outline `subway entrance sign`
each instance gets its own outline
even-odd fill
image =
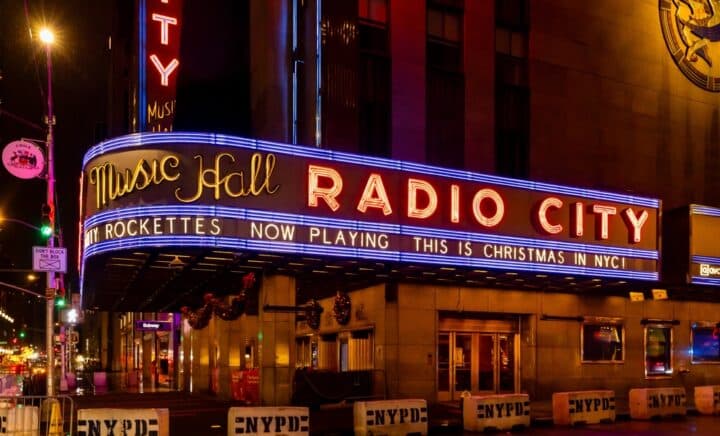
[[[67,273],[67,252],[66,248],[57,248],[34,246],[33,249],[33,270],[37,272],[58,272]]]

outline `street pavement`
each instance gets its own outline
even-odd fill
[[[82,408],[168,408],[170,417],[170,434],[174,436],[207,436],[227,434],[227,412],[229,407],[242,405],[238,402],[222,400],[208,394],[192,394],[180,392],[121,393],[112,392],[104,394],[73,396],[76,410]],[[692,413],[686,417],[648,421],[630,421],[626,414],[620,414],[617,422],[610,424],[589,425],[576,427],[555,427],[547,416],[533,420],[532,427],[512,433],[539,435],[599,435],[612,434],[648,436],[681,435],[720,435],[720,416],[699,416]],[[352,404],[342,404],[311,411],[310,418],[311,435],[334,436],[353,435]],[[459,407],[451,407],[440,405],[429,406],[430,435],[477,435],[478,433],[463,431]]]

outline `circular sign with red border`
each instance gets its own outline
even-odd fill
[[[4,167],[13,175],[22,179],[29,179],[37,177],[42,173],[45,167],[45,157],[43,151],[40,147],[33,143],[20,140],[11,142],[4,147],[2,154],[2,159]]]

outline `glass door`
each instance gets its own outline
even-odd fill
[[[469,392],[474,395],[481,394],[512,393],[517,391],[516,339],[516,333],[490,333],[440,332],[438,338],[438,366],[437,370],[438,382],[438,401],[446,401],[459,399],[463,392]]]

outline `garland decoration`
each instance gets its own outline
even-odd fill
[[[309,327],[315,330],[319,328],[321,319],[321,315],[323,311],[322,307],[317,300],[313,299],[306,304],[305,309],[305,315],[306,321]]]
[[[341,291],[337,291],[334,301],[333,311],[336,321],[341,325],[345,325],[349,322],[351,314],[351,302],[350,298],[346,293]]]
[[[243,277],[242,282],[243,287],[239,295],[232,298],[229,304],[220,299],[215,297],[212,293],[205,293],[203,297],[204,305],[194,311],[186,306],[181,307],[181,312],[193,329],[204,329],[208,324],[213,314],[223,320],[231,321],[240,317],[245,311],[247,296],[247,291],[253,287],[255,283],[255,277],[254,273],[249,273]]]

